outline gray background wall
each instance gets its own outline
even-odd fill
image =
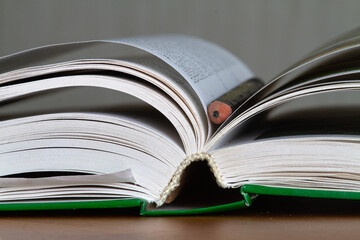
[[[88,0],[63,0],[59,1],[45,0],[18,1],[12,0],[0,0],[0,56],[28,48],[51,43],[79,40],[111,38],[143,34],[170,33],[182,33],[198,36],[215,42],[223,46],[245,61],[258,76],[268,80],[313,49],[337,35],[360,25],[360,1],[352,0],[305,0],[301,1],[293,0],[181,0],[130,0],[116,1],[104,0],[100,1]]]

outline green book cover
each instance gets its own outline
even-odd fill
[[[299,197],[322,198],[345,199],[360,199],[360,192],[354,192],[331,191],[321,190],[300,189],[288,188],[284,188],[264,186],[254,185],[245,185],[240,188],[241,195],[244,197],[237,202],[200,208],[193,208],[171,210],[164,208],[148,207],[149,203],[143,200],[139,199],[114,200],[92,201],[45,202],[31,203],[4,203],[0,204],[0,211],[17,211],[40,210],[51,210],[74,209],[92,209],[115,208],[139,208],[139,214],[143,216],[154,216],[177,215],[197,215],[231,211],[247,207],[251,207],[257,195],[269,195],[288,196]]]

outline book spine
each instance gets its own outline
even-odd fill
[[[172,195],[177,187],[178,188],[180,184],[181,177],[184,171],[192,162],[201,161],[207,161],[208,165],[209,165],[210,169],[214,175],[219,186],[226,188],[227,186],[225,182],[220,174],[217,166],[214,160],[210,154],[206,153],[197,153],[190,156],[189,156],[182,162],[175,172],[172,178],[161,194],[159,199],[156,203],[158,207],[163,205],[166,201],[167,204],[172,199],[175,197],[171,197],[171,193]]]

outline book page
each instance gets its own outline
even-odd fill
[[[134,178],[132,175],[131,169],[127,169],[125,170],[109,174],[89,175],[76,175],[64,176],[42,177],[27,178],[23,177],[0,177],[0,188],[13,187],[24,187],[39,186],[74,185],[88,185],[93,184],[124,183],[136,183]]]
[[[160,35],[158,36],[151,36],[130,38],[120,39],[119,42],[139,48],[148,52],[158,57],[170,65],[181,74],[197,93],[206,111],[209,103],[230,90],[244,81],[252,77],[252,73],[245,64],[224,49],[214,44],[198,38],[180,35]]]
[[[237,108],[236,114],[233,114],[231,118],[227,119],[227,124],[236,117],[236,116],[248,108],[259,102],[263,99],[274,94],[273,93],[281,91],[286,91],[289,89],[306,84],[315,76],[319,77],[322,75],[327,75],[327,72],[336,71],[334,70],[340,71],[351,66],[351,64],[358,66],[357,62],[360,56],[359,47],[360,49],[360,27],[340,36],[332,41],[320,47],[304,57],[299,61],[288,68],[273,79],[260,91],[245,104],[238,109]]]
[[[161,35],[109,40],[95,40],[51,45],[35,48],[10,55],[0,58],[0,71],[3,79],[8,77],[12,78],[13,72],[22,73],[18,69],[26,68],[30,70],[32,67],[41,66],[46,66],[51,67],[52,64],[77,60],[92,60],[96,59],[109,60],[117,60],[128,59],[129,56],[141,56],[137,59],[150,56],[159,58],[163,63],[161,69],[156,69],[162,72],[173,88],[178,92],[182,92],[179,97],[184,98],[185,104],[190,106],[200,124],[201,132],[209,137],[214,133],[209,120],[207,117],[207,107],[209,103],[241,83],[247,80],[253,76],[251,72],[241,61],[225,50],[214,44],[200,39],[187,36],[177,35]],[[147,63],[148,69],[154,69],[153,63],[150,67]],[[30,73],[29,71],[24,71],[26,75]]]
[[[83,59],[121,59],[129,56],[150,54],[159,58],[173,68],[182,75],[184,79],[174,79],[179,84],[188,84],[194,89],[203,105],[205,110],[208,104],[216,98],[253,76],[253,75],[246,65],[226,50],[210,42],[197,38],[181,35],[154,35],[117,39],[81,41],[76,42],[56,44],[39,47],[27,50],[6,56],[0,58],[0,73],[3,73],[21,68],[52,64],[62,62]]]
[[[341,86],[345,89],[355,88],[355,86],[348,86],[344,83],[350,79],[359,79],[355,76],[358,66],[358,61],[360,54],[360,27],[344,35],[324,46],[314,51],[302,60],[295,64],[273,79],[263,88],[255,94],[247,101],[232,113],[232,114],[217,130],[213,135],[216,138],[220,138],[233,131],[235,127],[244,123],[240,121],[240,116],[249,111],[253,111],[253,109],[260,109],[259,105],[267,105],[271,100],[283,98],[287,94],[294,92],[300,93],[305,88],[321,89],[321,91],[331,91],[340,90]],[[328,88],[317,88],[319,83],[328,85]],[[211,142],[213,138],[208,141]],[[347,76],[343,78],[346,74]],[[355,84],[353,80],[353,85]]]

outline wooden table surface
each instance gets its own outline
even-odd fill
[[[87,239],[188,239],[192,238],[215,239],[309,239],[315,238],[324,240],[337,239],[360,239],[360,207],[357,201],[307,199],[293,198],[263,197],[256,202],[254,207],[224,214],[201,216],[165,217],[141,217],[137,215],[137,209],[126,210],[122,209],[92,210],[49,211],[25,212],[5,212],[0,218],[0,239],[64,239],[68,238]]]

